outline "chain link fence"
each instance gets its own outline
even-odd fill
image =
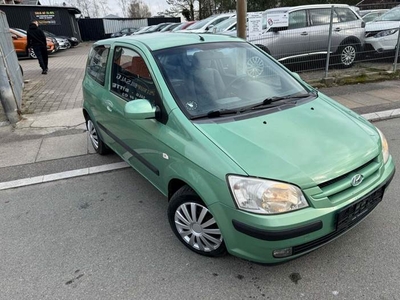
[[[351,74],[361,70],[365,72],[396,71],[399,45],[399,38],[400,22],[385,22],[385,21],[366,23],[348,6],[344,5],[315,5],[307,7],[294,7],[290,9],[278,8],[271,10],[269,14],[287,14],[287,23],[282,27],[271,27],[258,37],[249,41],[264,50],[293,71],[300,72],[312,70],[318,70],[323,71],[322,77],[326,78],[340,73],[345,74]],[[264,30],[268,23],[268,14],[263,13]],[[398,13],[400,17],[400,6]]]
[[[9,122],[13,124],[19,121],[19,113],[22,101],[23,83],[22,70],[18,62],[17,56],[15,52],[6,16],[4,12],[0,11],[0,101],[1,105],[0,114],[0,124]]]

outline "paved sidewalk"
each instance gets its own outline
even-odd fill
[[[50,72],[46,75],[41,75],[40,69],[36,60],[19,60],[24,70],[24,77],[26,81],[24,93],[24,105],[22,109],[24,117],[15,127],[7,126],[0,127],[0,172],[10,172],[10,168],[23,167],[27,168],[40,163],[88,155],[95,153],[88,139],[82,112],[82,93],[81,84],[90,44],[84,43],[76,47],[50,56],[49,65]],[[387,81],[366,85],[357,85],[338,88],[333,87],[320,90],[347,107],[363,114],[369,120],[378,120],[400,116],[400,81]],[[89,174],[91,170],[83,170],[81,174]],[[64,178],[63,175],[55,174],[54,178]],[[7,183],[8,179],[0,178],[0,182]],[[313,74],[306,73],[309,79]],[[111,168],[105,167],[100,170],[108,170]],[[35,177],[34,182],[42,180]],[[112,164],[120,159],[113,159]],[[116,169],[122,166],[117,164]]]

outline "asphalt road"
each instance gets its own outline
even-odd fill
[[[230,256],[216,259],[199,256],[186,249],[175,237],[169,227],[166,215],[167,201],[156,189],[131,168],[112,172],[9,190],[0,191],[0,299],[40,299],[381,299],[400,299],[398,279],[400,266],[398,250],[400,246],[400,229],[399,174],[396,175],[382,202],[368,218],[345,235],[317,250],[296,260],[277,266],[263,266]],[[400,154],[400,118],[375,124],[387,135],[392,154],[399,170]]]

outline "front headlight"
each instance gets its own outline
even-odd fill
[[[378,33],[373,37],[378,38],[379,38],[394,34],[395,33],[397,32],[397,29],[388,29],[390,30],[385,30]]]
[[[377,128],[376,128],[380,136],[382,147],[383,162],[386,163],[388,160],[390,154],[389,152],[389,148],[388,143],[383,133]]]
[[[269,180],[231,175],[229,175],[228,180],[230,188],[239,209],[254,213],[263,214],[275,214],[282,213],[299,209],[309,206],[303,194],[299,188],[293,185],[285,183]]]

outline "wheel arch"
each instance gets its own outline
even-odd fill
[[[168,196],[168,202],[169,202],[172,196],[181,188],[186,185],[191,186],[186,183],[186,182],[182,180],[177,178],[174,178],[170,180],[168,184],[168,193],[167,198]]]
[[[346,37],[340,44],[337,49],[337,51],[340,51],[341,47],[346,46],[344,45],[355,44],[356,46],[358,51],[362,50],[361,49],[361,41],[355,36],[348,36],[350,37]]]
[[[87,126],[87,122],[90,118],[95,125],[97,129],[96,129],[98,136],[99,134],[100,139],[104,141],[104,139],[101,131],[99,130],[98,129],[97,123],[95,119],[84,106],[82,109],[83,115],[85,119],[85,122],[86,130],[88,130]]]
[[[187,167],[182,167],[182,162],[178,162],[175,164],[170,166],[168,171],[171,175],[167,182],[168,182],[166,194],[169,202],[174,194],[185,185],[191,188],[202,200],[206,206],[210,206],[218,201],[223,201],[227,199],[226,195],[229,195],[229,190],[226,194],[221,187],[222,182],[208,173],[203,170],[198,170],[197,168]],[[224,180],[223,183],[227,190],[229,188]]]

